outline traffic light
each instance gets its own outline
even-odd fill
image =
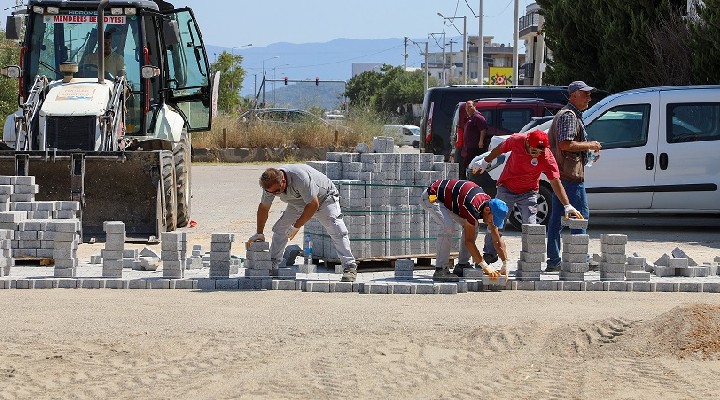
[[[319,86],[319,77],[317,77],[316,76],[315,81],[316,86]]]
[[[287,87],[288,83],[288,77],[286,77],[288,76],[284,77],[284,85],[286,85]]]

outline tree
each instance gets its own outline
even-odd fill
[[[211,66],[212,72],[221,72],[218,94],[218,109],[223,112],[229,114],[236,114],[240,103],[240,97],[239,93],[242,87],[246,71],[241,66],[243,58],[241,55],[233,55],[224,51]]]
[[[18,80],[5,77],[0,77],[0,115],[3,119],[14,112],[18,109]],[[2,35],[2,39],[0,39],[0,66],[13,65],[18,65],[20,50],[16,42],[4,39],[4,31],[0,31],[0,35]]]
[[[545,17],[544,30],[548,46],[553,51],[553,59],[548,63],[549,67],[545,77],[549,83],[560,84],[567,84],[575,80],[583,80],[594,86],[613,92],[621,91],[640,86],[668,84],[660,80],[655,72],[647,69],[656,62],[656,52],[647,33],[654,31],[661,31],[662,24],[670,20],[674,14],[679,14],[686,5],[686,0],[586,0],[581,2],[574,0],[537,0]]]
[[[379,71],[366,71],[349,80],[347,84],[345,94],[353,105],[371,105],[377,112],[385,114],[397,114],[399,109],[406,104],[416,104],[422,102],[424,94],[424,72],[420,71],[408,72],[399,67],[384,64]]]
[[[691,22],[690,27],[691,37],[690,42],[690,46],[693,56],[692,60],[693,82],[696,84],[716,84],[720,83],[720,70],[717,66],[720,58],[720,0],[704,0],[704,5],[700,5],[698,9],[698,15],[699,19]]]

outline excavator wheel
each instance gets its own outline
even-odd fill
[[[174,158],[171,151],[162,151],[161,162],[162,160],[163,195],[165,202],[165,209],[166,213],[165,220],[165,231],[169,232],[174,231],[177,227],[177,208],[176,185],[176,180]]]
[[[177,182],[177,228],[186,227],[190,220],[191,202],[191,138],[187,131],[183,130],[182,136],[180,141],[174,149],[175,173]]]

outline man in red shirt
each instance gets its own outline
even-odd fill
[[[570,203],[566,193],[560,181],[559,168],[551,151],[545,151],[549,144],[547,133],[540,130],[534,130],[527,134],[513,134],[490,152],[486,157],[475,160],[471,166],[472,174],[480,173],[488,168],[491,162],[503,153],[511,152],[505,163],[505,167],[497,182],[497,193],[496,198],[502,200],[511,208],[517,205],[520,211],[523,224],[537,224],[537,202],[539,187],[540,174],[544,172],[555,194],[564,206],[566,217],[571,216],[582,219],[581,215]],[[497,254],[494,250],[491,242],[486,241],[484,248],[484,257],[491,263],[497,260]]]
[[[501,237],[499,230],[503,227],[508,211],[507,205],[500,200],[492,198],[483,192],[481,188],[472,182],[463,180],[437,180],[428,187],[421,197],[421,206],[427,211],[434,222],[439,225],[437,244],[436,267],[433,279],[437,281],[458,281],[459,277],[449,271],[449,258],[452,238],[456,224],[460,224],[463,228],[459,259],[459,263],[469,266],[470,256],[481,269],[493,279],[497,279],[500,274],[496,271],[489,269],[475,243],[477,232],[477,226],[482,222],[488,225],[488,233],[485,240],[495,247],[495,254],[499,254],[505,266],[507,258],[504,242]]]

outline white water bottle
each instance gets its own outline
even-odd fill
[[[587,167],[591,167],[593,165],[594,161],[599,155],[597,151],[588,151],[588,153],[587,162],[585,166]]]

